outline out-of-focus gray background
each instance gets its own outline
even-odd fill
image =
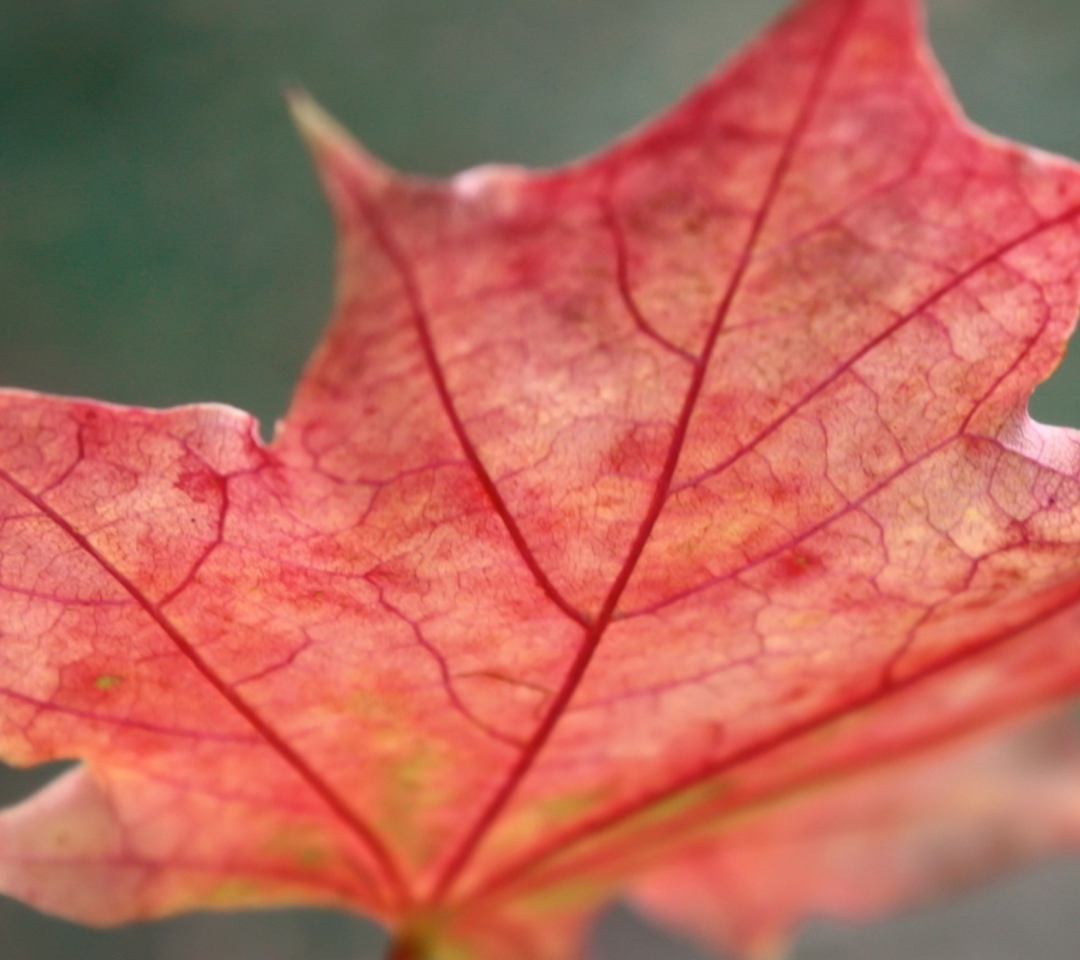
[[[405,170],[441,174],[490,159],[548,166],[590,151],[671,102],[782,7],[782,0],[17,0],[0,0],[0,383],[155,407],[212,398],[254,411],[268,423],[276,417],[329,309],[332,252],[329,218],[282,106],[281,89],[302,83],[382,156]],[[933,40],[969,113],[984,126],[1054,151],[1080,156],[1080,4],[1073,0],[929,0]],[[1080,862],[1061,861],[1001,882],[962,900],[861,929],[812,922],[798,944],[796,960],[1064,960],[1080,955]],[[0,902],[0,958],[23,960],[375,960],[382,936],[361,920],[314,911],[190,917],[103,934],[47,919],[11,902]],[[690,960],[701,955],[618,910],[603,922],[594,949],[601,960]],[[1080,425],[1080,356],[1039,392],[1033,409],[1041,419]],[[26,796],[45,773],[0,772],[0,803]]]

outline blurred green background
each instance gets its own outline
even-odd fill
[[[492,160],[550,166],[590,151],[674,100],[784,5],[779,0],[41,0],[0,0],[0,383],[155,407],[212,398],[252,410],[268,424],[284,410],[289,390],[324,321],[330,300],[331,225],[301,147],[289,126],[280,95],[285,85],[301,83],[386,160],[409,171],[437,174]],[[932,39],[971,117],[996,132],[1080,157],[1080,4],[1073,0],[929,0]],[[814,923],[800,943],[797,960],[917,958],[921,960],[1062,960],[1080,955],[1080,866],[1062,862],[994,885],[969,899],[861,930]],[[379,956],[381,936],[359,920],[311,912],[187,918],[107,933],[84,931],[3,901],[0,905],[1,960],[365,960]],[[601,925],[595,953],[604,960],[688,960],[699,955],[618,912]],[[1033,409],[1040,419],[1080,426],[1080,358],[1073,358],[1037,394]],[[9,772],[0,776],[0,803],[27,795],[42,774]]]

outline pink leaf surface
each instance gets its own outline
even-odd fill
[[[863,920],[912,902],[946,894],[986,876],[1046,854],[1075,849],[1080,843],[1080,742],[1072,715],[1044,719],[1005,735],[998,731],[974,743],[960,742],[836,785],[823,784],[808,792],[781,798],[769,812],[732,825],[723,835],[657,870],[636,885],[635,901],[664,922],[675,925],[738,956],[771,958],[782,955],[796,923],[808,913]]]
[[[777,800],[813,788],[827,820],[887,767],[1080,690],[1080,437],[1030,420],[1026,400],[1059,360],[1078,308],[1080,173],[1072,164],[989,138],[963,121],[925,47],[915,0],[808,0],[668,114],[597,157],[552,173],[481,167],[443,183],[402,177],[373,160],[302,96],[294,103],[340,225],[338,310],[269,446],[246,414],[213,404],[157,412],[7,390],[0,399],[0,752],[17,764],[77,756],[84,766],[0,818],[0,887],[45,909],[97,924],[205,907],[319,901],[360,909],[398,931],[397,957],[565,960],[590,913],[641,874],[684,886],[687,857],[742,841],[734,823],[785,839],[793,815]],[[950,814],[946,786],[919,780],[892,838]],[[804,909],[840,904],[806,888],[768,919],[783,930]],[[758,904],[735,900],[723,929],[756,929]],[[929,873],[888,892],[903,901],[938,883]],[[654,879],[641,895],[670,914]]]

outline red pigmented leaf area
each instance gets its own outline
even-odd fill
[[[915,0],[808,0],[670,113],[597,157],[553,173],[482,167],[441,183],[401,177],[371,159],[306,100],[296,104],[340,226],[338,311],[269,446],[246,414],[213,404],[158,412],[10,391],[0,394],[0,751],[19,765],[76,756],[81,766],[0,818],[0,888],[44,909],[91,923],[112,923],[187,909],[326,902],[363,911],[391,926],[399,958],[565,960],[578,954],[586,921],[610,898],[628,892],[653,913],[729,949],[765,955],[810,911],[863,917],[1075,841],[1080,797],[1078,746],[1057,719],[976,743],[977,732],[1021,722],[1080,690],[1080,436],[1032,422],[1025,401],[1060,359],[1078,307],[1080,172],[1068,163],[989,138],[963,122],[923,43]]]

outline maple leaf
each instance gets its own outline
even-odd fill
[[[808,0],[669,114],[599,156],[556,172],[481,167],[444,183],[404,178],[373,160],[304,98],[295,102],[340,225],[338,311],[270,445],[245,413],[210,404],[157,412],[9,390],[0,394],[0,749],[15,764],[76,757],[84,763],[0,819],[0,889],[75,920],[106,924],[200,907],[322,902],[364,911],[395,930],[394,957],[560,960],[576,954],[584,925],[602,903],[627,890],[657,914],[744,952],[770,951],[808,909],[864,915],[1076,839],[1077,749],[1052,720],[992,747],[966,739],[1052,706],[1079,690],[1080,436],[1032,422],[1025,402],[1061,357],[1080,299],[1080,172],[1069,163],[991,139],[963,121],[925,49],[914,0]],[[928,829],[940,844],[1009,839],[963,867],[905,858]],[[889,868],[868,880],[867,857]]]

